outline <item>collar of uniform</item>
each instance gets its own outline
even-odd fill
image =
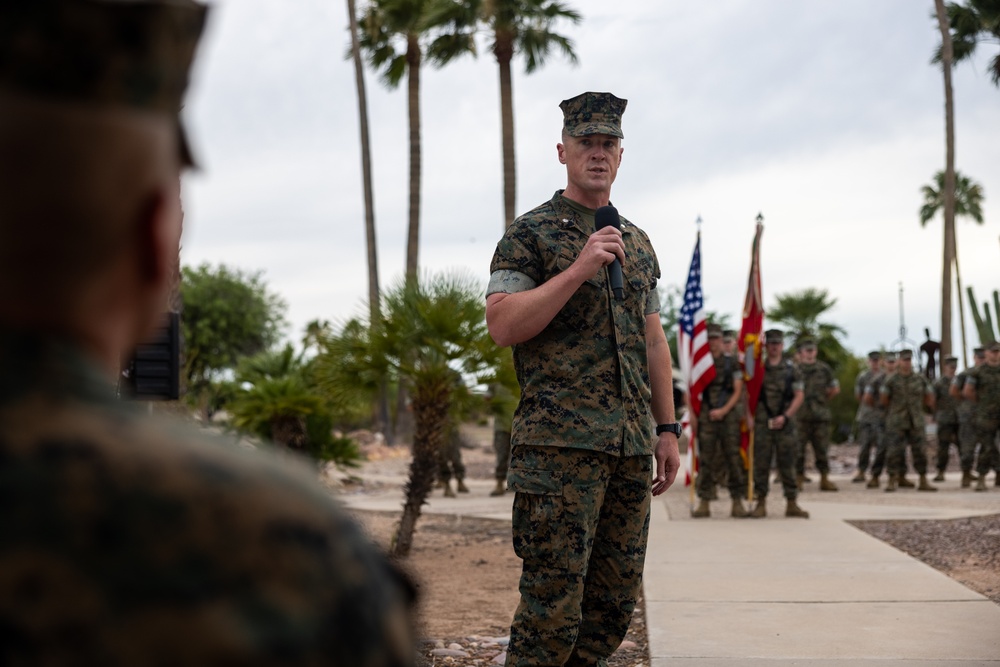
[[[551,200],[558,215],[560,224],[565,228],[574,228],[588,236],[594,232],[593,226],[588,227],[584,222],[584,217],[581,211],[586,211],[592,219],[596,215],[596,211],[563,196],[564,189],[558,189]],[[621,231],[624,237],[631,234],[631,224],[621,217]]]
[[[107,378],[76,344],[68,340],[54,336],[10,329],[0,326],[0,365],[4,370],[0,383],[0,403],[7,402],[22,395],[38,392],[81,399],[90,402],[104,403],[116,401],[114,388]]]

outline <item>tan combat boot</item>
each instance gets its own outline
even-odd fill
[[[692,518],[706,518],[710,516],[710,512],[709,501],[705,499],[700,499],[700,502],[697,508],[692,510],[691,513]]]
[[[896,491],[897,485],[897,476],[890,474],[888,479],[886,489],[885,487],[885,492],[892,492]]]
[[[733,498],[732,503],[731,516],[734,518],[745,518],[749,516],[749,515],[740,498]]]
[[[490,492],[490,496],[495,497],[501,496],[505,495],[506,487],[505,480],[500,479],[496,480],[496,485],[494,489]]]
[[[944,482],[945,480],[945,475],[943,470],[938,470],[938,471],[936,475],[933,479],[934,482]]]
[[[809,513],[798,506],[795,499],[788,499],[787,502],[785,516],[795,518],[802,518],[809,519]]]
[[[907,488],[915,488],[916,485],[912,482],[907,480],[904,473],[899,475],[897,479],[897,484],[900,489]]]
[[[986,474],[979,476],[974,490],[978,492],[981,491],[987,491],[986,482],[985,478]]]
[[[444,481],[444,494],[443,492],[444,497],[452,498],[456,497],[455,491],[451,488],[450,481]]]
[[[873,475],[866,485],[866,488],[871,489],[875,489],[879,488],[880,484],[879,477],[878,475]]]
[[[759,497],[754,508],[749,516],[752,518],[762,518],[766,517],[766,497]]]
[[[821,478],[819,487],[821,491],[838,491],[838,487],[834,483],[830,481],[828,477],[828,473],[821,473]]]
[[[804,474],[796,474],[796,486],[799,491],[802,491],[804,486],[805,478]]]
[[[917,488],[918,491],[925,491],[936,492],[938,488],[930,484],[927,480],[926,474],[922,474],[920,477],[919,484]]]
[[[971,471],[967,470],[963,470],[961,481],[961,488],[969,488],[973,479]]]
[[[462,493],[469,493],[470,491],[468,487],[464,484],[464,480],[461,478],[457,478],[457,492]]]
[[[866,482],[866,476],[864,471],[860,471],[851,479],[852,483],[862,483]]]

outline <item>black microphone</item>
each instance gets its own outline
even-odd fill
[[[600,230],[608,226],[612,226],[620,230],[621,224],[619,214],[617,210],[614,206],[608,205],[597,209],[595,215],[595,226],[596,230]],[[616,257],[612,263],[607,267],[610,282],[612,290],[616,299],[623,300],[623,280],[622,269],[620,260]]]

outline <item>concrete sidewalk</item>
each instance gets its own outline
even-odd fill
[[[1000,512],[1000,492],[991,486],[987,494],[958,489],[958,475],[952,472],[937,494],[864,490],[844,477],[834,478],[842,492],[820,494],[808,486],[799,503],[812,514],[810,520],[786,519],[780,489],[772,489],[767,519],[730,519],[728,498],[712,504],[713,518],[697,520],[689,518],[689,492],[680,482],[653,503],[644,587],[652,667],[734,665],[1000,665],[1000,607],[938,571],[851,526],[845,521],[871,519],[946,519]],[[447,500],[435,493],[423,510],[428,513],[510,520],[512,494],[497,498],[488,497],[493,481],[471,479],[471,493]],[[345,505],[358,509],[399,512],[403,493],[387,484],[385,492],[340,496]]]
[[[711,504],[716,518],[690,520],[688,490],[678,486],[654,501],[645,574],[646,613],[653,667],[729,665],[973,665],[1000,664],[1000,607],[947,576],[850,525],[847,520],[881,519],[952,518],[1000,512],[1000,493],[978,494],[957,490],[957,475],[936,494],[857,492],[846,478],[836,480],[845,494],[806,492],[798,501],[812,516],[808,520],[784,518],[784,499],[772,489],[767,519],[728,519],[729,499]],[[877,504],[844,502],[850,498],[871,499]]]

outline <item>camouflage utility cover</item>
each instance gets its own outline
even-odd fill
[[[157,424],[116,400],[107,381],[71,345],[0,332],[0,489],[3,501],[3,524],[0,534],[0,664],[127,665],[413,665],[413,648],[408,609],[413,590],[314,480],[314,472],[229,443],[206,439],[170,423]]]
[[[830,421],[831,415],[827,393],[831,389],[840,385],[829,365],[821,361],[810,364],[799,364],[799,369],[803,377],[804,391],[804,401],[801,408],[796,415],[797,419],[810,421]]]
[[[933,388],[929,381],[921,373],[911,373],[906,375],[897,372],[887,377],[880,389],[880,395],[889,397],[889,402],[886,408],[886,428],[893,431],[918,430],[922,433],[924,429],[924,419],[923,415],[924,397],[933,394]]]
[[[959,402],[949,394],[954,379],[943,376],[934,382],[935,406],[936,410],[935,415],[935,421],[940,425],[953,425],[958,423],[958,415],[957,410]]]
[[[612,299],[605,269],[583,283],[542,332],[532,339],[513,346],[515,368],[522,395],[514,417],[512,445],[547,445],[597,450],[616,455],[632,456],[652,453],[654,423],[650,409],[651,394],[646,351],[646,305],[661,273],[647,234],[624,218],[620,219],[626,259],[622,268],[625,299]],[[498,243],[491,265],[491,272],[514,272],[539,285],[568,269],[577,258],[594,230],[558,190],[552,199],[515,220]]]
[[[587,92],[559,103],[564,115],[563,129],[569,136],[578,137],[594,134],[602,134],[622,138],[621,119],[628,101],[607,93]]]

